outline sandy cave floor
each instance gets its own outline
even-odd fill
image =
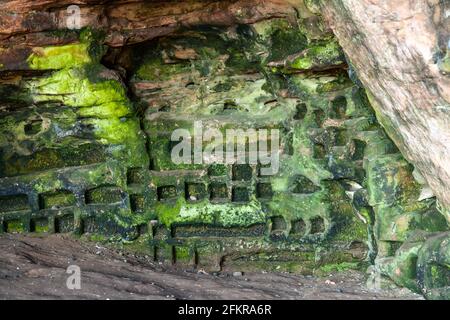
[[[383,290],[369,290],[365,285],[365,274],[357,271],[349,271],[334,273],[326,277],[319,277],[273,272],[245,273],[239,276],[228,274],[213,275],[201,272],[191,272],[164,267],[144,257],[94,243],[79,240],[67,235],[30,236],[26,235],[5,234],[0,236],[0,299],[317,299],[321,300],[328,299],[423,299],[405,289]],[[67,276],[66,270],[69,265],[78,265],[81,270],[81,290],[71,290],[66,287]]]

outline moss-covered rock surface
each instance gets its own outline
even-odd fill
[[[148,252],[158,261],[216,271],[226,269],[251,270],[281,270],[306,273],[321,273],[376,264],[378,273],[431,298],[449,298],[448,222],[433,198],[421,199],[423,185],[414,178],[413,169],[386,134],[364,90],[349,69],[343,52],[332,35],[322,30],[322,21],[317,17],[297,20],[279,18],[226,28],[209,26],[189,29],[126,48],[113,56],[103,45],[101,32],[86,29],[78,33],[76,43],[35,48],[27,58],[28,72],[1,76],[0,95],[0,232],[73,232],[106,241],[122,241],[128,249]],[[203,127],[225,135],[230,128],[245,133],[252,129],[280,130],[279,170],[268,176],[262,163],[226,164],[201,158],[201,163],[175,163],[170,155],[175,143],[170,138],[176,128],[194,134],[196,121],[201,121]],[[236,144],[244,149],[251,143],[272,143],[269,138],[249,136]]]

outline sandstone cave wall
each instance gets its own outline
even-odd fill
[[[96,20],[86,20],[87,27],[74,31],[62,30],[63,2],[39,12],[30,2],[16,8],[15,24],[7,13],[2,13],[2,42],[0,53],[0,208],[1,232],[72,232],[99,241],[123,241],[130,249],[147,251],[157,260],[182,266],[204,268],[213,271],[232,269],[248,270],[252,269],[321,272],[376,263],[377,272],[417,291],[437,287],[433,296],[445,295],[448,271],[445,267],[446,247],[441,245],[446,233],[433,237],[433,232],[449,230],[446,221],[436,208],[435,198],[423,198],[422,187],[413,177],[413,166],[407,162],[380,125],[363,88],[334,36],[321,19],[303,6],[295,7],[285,2],[263,2],[257,6],[249,0],[233,3],[201,2],[183,9],[132,2],[116,6],[81,6],[83,14]],[[170,160],[171,134],[176,127],[192,130],[193,120],[201,120],[206,126],[223,132],[227,129],[272,128],[281,130],[280,171],[272,176],[261,176],[261,165],[176,165]],[[170,24],[156,14],[167,11],[173,14]],[[424,281],[418,284],[415,270],[418,262]],[[48,25],[40,23],[42,17],[52,17]]]

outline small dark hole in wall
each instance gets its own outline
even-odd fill
[[[248,137],[244,137],[243,140],[241,137],[237,137],[232,141],[233,145],[233,149],[235,153],[237,153],[239,149],[239,152],[245,152],[250,150],[250,143]],[[225,145],[222,147],[224,148],[223,150],[224,152],[227,151],[227,146]],[[228,143],[228,142],[229,141],[225,142]]]
[[[149,233],[148,226],[147,224],[143,224],[138,226],[138,232],[139,236],[141,236],[145,235]]]
[[[226,176],[228,173],[228,168],[226,165],[220,164],[213,164],[208,167],[208,175],[211,176]]]
[[[63,233],[72,232],[74,229],[74,219],[73,215],[64,215],[66,216],[58,217],[55,220],[55,232],[59,233]]]
[[[31,209],[28,203],[28,196],[25,194],[17,194],[19,195],[4,196],[0,196],[0,212],[5,212],[18,211]]]
[[[194,253],[194,263],[195,267],[197,267],[199,263],[199,255],[197,250],[195,250]]]
[[[224,108],[222,109],[227,110],[235,110],[237,109],[237,105],[233,102],[225,102],[224,104]]]
[[[145,200],[143,195],[137,194],[135,195],[130,195],[130,206],[132,211],[138,213],[142,213],[144,210],[145,204]]]
[[[280,216],[276,216],[278,217],[272,217],[271,219],[272,225],[272,229],[271,227],[272,232],[281,231],[282,231],[286,230],[287,226],[286,222],[284,218]]]
[[[334,119],[343,119],[346,117],[347,101],[345,97],[343,96],[339,96],[332,101],[332,108],[330,116]]]
[[[9,220],[4,222],[4,228],[5,232],[10,233],[21,233],[25,231],[24,225],[22,220],[16,219],[12,219],[14,220]]]
[[[150,158],[149,161],[149,170],[153,171],[154,169],[155,171],[155,160],[152,158]]]
[[[314,115],[315,121],[318,127],[321,127],[323,123],[325,120],[325,113],[322,109],[318,109],[314,111]]]
[[[160,112],[168,112],[170,111],[170,107],[169,105],[165,105],[158,108],[159,113]]]
[[[356,182],[357,182],[362,185],[364,182],[364,181],[366,174],[365,169],[362,167],[356,167],[355,170],[355,178]]]
[[[156,246],[154,246],[154,249],[153,260],[156,261],[158,260],[159,252],[159,248]]]
[[[305,103],[298,103],[296,107],[296,112],[294,116],[294,119],[297,120],[303,120],[305,117],[307,113],[307,107]]]
[[[249,165],[245,164],[237,164],[232,166],[232,174],[233,180],[238,181],[250,181],[252,177],[252,169]]]
[[[324,159],[326,155],[326,153],[325,146],[322,144],[314,144],[313,149],[313,158],[318,159]]]
[[[169,155],[170,155],[174,147],[178,145],[179,144],[181,140],[179,141],[174,141],[170,140],[166,142],[167,144],[167,150]]]
[[[161,186],[157,188],[157,196],[159,201],[164,200],[173,199],[177,197],[177,193],[176,188],[175,186]]]
[[[295,235],[299,235],[303,236],[305,234],[306,230],[306,225],[303,219],[298,219],[300,220],[297,220],[292,223],[291,234]]]
[[[345,146],[347,142],[347,137],[346,130],[341,128],[333,127],[331,127],[327,129],[328,134],[332,137],[330,137],[334,143],[335,146]]]
[[[239,24],[236,29],[237,33],[245,37],[246,37],[250,38],[255,36],[255,33],[251,25],[243,24]]]
[[[215,201],[224,200],[228,199],[228,189],[226,184],[224,183],[211,183],[209,187],[210,187],[210,200]]]
[[[44,232],[48,232],[49,230],[49,225],[48,218],[38,218],[36,219],[32,219],[30,223],[30,232],[37,232],[39,233]]]
[[[167,154],[171,158],[172,150],[180,143],[181,139],[177,141],[168,140],[164,142],[166,144],[167,150],[166,148]],[[194,149],[192,147],[191,152],[190,156],[189,154],[188,156],[192,161],[194,153]],[[179,155],[184,157],[185,155],[186,150],[182,150],[179,154]],[[159,162],[158,161],[158,159],[154,159],[155,163]],[[192,144],[192,141],[191,142]]]
[[[322,217],[316,217],[310,220],[311,224],[311,234],[321,233],[325,231],[325,226],[324,221]]]
[[[385,149],[386,150],[386,154],[395,154],[400,153],[400,152],[397,146],[391,141],[387,141]]]
[[[235,102],[231,101],[228,101],[224,103],[223,111],[224,109],[224,111],[231,110],[238,110],[238,106]]]
[[[195,83],[191,81],[192,82],[188,82],[185,86],[186,88],[193,89],[195,87]]]
[[[320,187],[316,186],[313,182],[304,176],[298,175],[296,175],[293,180],[293,185],[292,192],[298,194],[310,194],[320,190]]]
[[[175,246],[171,246],[171,251],[172,261],[171,259],[172,264],[175,264],[176,262],[176,248]]]
[[[32,121],[26,124],[25,123],[24,130],[25,134],[28,135],[34,135],[40,132],[42,128],[42,120],[32,120]]]
[[[166,240],[170,237],[171,231],[167,229],[164,225],[157,225],[156,227],[155,225],[153,236],[155,240]]]
[[[144,170],[143,170],[140,168],[132,168],[128,170],[127,175],[127,183],[128,185],[137,184],[142,184],[144,179]]]
[[[191,201],[199,201],[205,199],[207,194],[206,189],[206,185],[203,183],[185,183],[185,196],[186,200]]]
[[[357,139],[353,140],[354,144],[354,152],[352,158],[352,160],[363,160],[364,156],[364,152],[366,147],[366,142],[359,140],[355,140]]]
[[[39,205],[40,209],[46,209],[59,208],[68,207],[72,206],[76,204],[76,200],[75,195],[71,192],[67,190],[61,190],[53,192],[45,193],[39,195]]]
[[[272,164],[271,163],[267,164],[264,164],[258,163],[257,170],[258,177],[267,177],[273,175],[273,173],[271,169]],[[264,168],[266,169],[265,176],[262,172],[262,169]],[[270,174],[267,174],[268,173]]]
[[[257,198],[268,199],[272,197],[273,195],[272,187],[270,183],[258,183],[256,187]]]
[[[113,186],[101,186],[88,190],[85,195],[86,204],[107,204],[118,203],[122,201],[122,191],[119,187]]]

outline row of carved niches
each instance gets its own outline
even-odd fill
[[[95,215],[101,216],[106,210],[115,212],[121,209],[146,218],[134,226],[139,230],[151,219],[159,219],[158,213],[153,212],[159,202],[171,207],[181,199],[186,205],[193,204],[201,209],[211,207],[214,211],[214,205],[219,205],[218,210],[238,209],[249,204],[261,204],[257,209],[266,213],[258,214],[255,223],[239,225],[240,214],[255,214],[255,212],[236,211],[235,225],[220,227],[224,230],[230,229],[231,234],[244,236],[258,224],[265,225],[260,236],[270,235],[270,239],[279,240],[308,237],[312,235],[324,238],[330,221],[328,215],[301,218],[293,220],[282,216],[270,217],[277,212],[270,207],[274,191],[269,177],[259,178],[258,166],[241,165],[223,166],[214,165],[199,171],[152,172],[145,168],[131,168],[126,171],[117,164],[70,168],[23,176],[2,179],[3,185],[13,185],[15,188],[1,188],[0,207],[3,232],[71,232],[84,233],[101,229],[102,224],[95,226]],[[290,179],[289,189],[293,196],[305,200],[322,191],[304,176],[297,175]],[[204,229],[210,228],[213,235],[219,224],[209,217],[200,215],[194,224],[204,224]],[[192,228],[185,229],[192,231],[191,237],[201,236]],[[46,189],[41,184],[49,179],[53,179]],[[114,228],[108,228],[104,234],[114,236],[109,231],[118,231]],[[59,189],[51,189],[54,184],[65,186]],[[95,172],[97,182],[91,178]],[[37,188],[42,188],[40,193],[35,192]],[[188,235],[190,231],[184,231],[184,236]],[[80,179],[84,185],[79,185]]]
[[[321,250],[342,254],[335,262],[351,260],[348,250],[365,254],[370,247],[372,258],[379,242],[380,253],[395,251],[405,239],[406,230],[422,226],[420,216],[434,205],[417,204],[416,189],[407,164],[377,122],[364,91],[349,80],[342,52],[333,38],[309,41],[303,31],[282,18],[249,26],[236,26],[229,29],[210,27],[191,30],[169,37],[162,37],[141,45],[125,48],[120,60],[128,73],[131,101],[104,66],[76,66],[29,76],[28,81],[42,81],[45,89],[54,76],[67,77],[67,87],[72,90],[82,81],[88,83],[93,96],[106,93],[104,103],[87,107],[76,105],[76,99],[67,103],[51,101],[39,88],[33,95],[35,103],[22,102],[18,108],[9,108],[0,122],[2,134],[0,157],[0,201],[1,231],[102,233],[107,238],[121,237],[141,243],[158,258],[167,256],[169,261],[182,261],[183,254],[196,260],[212,257],[224,257],[223,250],[241,250],[241,245],[261,254],[242,254],[239,261],[264,261],[263,252],[270,252],[266,259],[285,260],[298,259],[304,266],[317,261]],[[174,130],[184,129],[193,134],[195,121],[201,121],[204,129],[215,128],[225,137],[228,129],[267,131],[267,137],[247,138],[234,148],[248,150],[251,141],[267,145],[269,150],[279,147],[278,170],[269,176],[261,173],[266,164],[256,163],[231,164],[210,163],[176,164],[172,158],[172,151],[179,141],[170,141]],[[279,146],[272,141],[271,130],[279,130]],[[66,86],[53,88],[64,97]],[[94,78],[91,69],[106,77]],[[193,160],[196,156],[192,147],[188,156]],[[392,244],[392,248],[383,248],[383,242]],[[199,144],[203,153],[205,145]]]
[[[102,170],[117,170],[117,165],[109,164],[91,165],[83,168],[77,167],[28,175],[2,179],[3,185],[1,191],[2,195],[0,199],[0,213],[12,212],[45,210],[49,209],[56,210],[68,207],[93,204],[118,204],[125,203],[126,192],[118,186],[108,184],[110,177],[104,176]],[[229,199],[230,190],[252,189],[252,194],[261,199],[270,199],[273,194],[270,182],[270,177],[264,177],[257,173],[259,165],[236,164],[234,165],[211,165],[205,170],[198,170],[191,172],[187,170],[183,174],[192,177],[192,182],[187,181],[183,184],[171,185],[164,185],[165,180],[172,181],[171,177],[178,177],[181,172],[177,171],[160,173],[152,172],[162,184],[150,189],[157,195],[156,200],[161,201],[169,200],[177,197],[181,194],[186,200],[197,201],[206,198]],[[139,175],[147,169],[143,168],[130,168],[127,173],[127,185],[132,195],[143,187],[151,177],[152,171],[148,171],[145,176]],[[302,194],[312,193],[320,189],[305,177],[300,176],[293,180],[291,188],[293,193]],[[92,170],[106,179],[99,179],[89,188],[82,190],[83,186],[74,184],[79,181],[64,180],[75,172],[80,176],[86,175],[85,179]],[[50,183],[47,188],[39,185],[39,178],[48,179],[56,179],[58,185],[66,185],[67,190],[63,188],[53,189]],[[124,177],[119,177],[115,182],[124,183]],[[48,191],[39,193],[35,191],[38,187]],[[238,197],[249,198],[248,192]],[[15,193],[21,191],[30,193]],[[227,171],[232,172],[228,176]],[[118,171],[113,173],[122,174]],[[218,171],[222,175],[217,175]],[[8,187],[8,183],[13,185]]]

